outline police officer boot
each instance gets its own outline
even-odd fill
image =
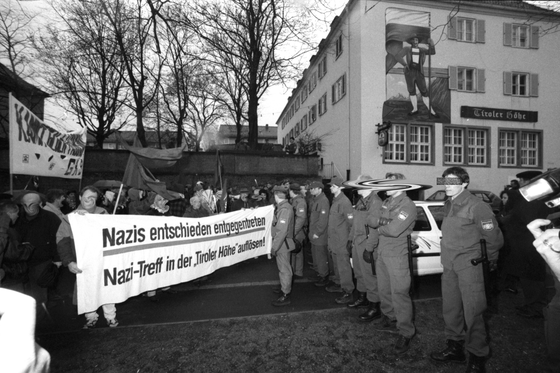
[[[469,361],[468,361],[466,373],[484,373],[486,372],[485,367],[485,357],[483,357],[477,356],[471,353],[469,353]]]
[[[370,306],[370,302],[367,298],[365,293],[359,293],[359,297],[353,302],[347,304],[347,307],[352,308],[363,308],[368,307]]]
[[[447,348],[441,351],[431,353],[430,356],[433,360],[440,362],[448,362],[463,363],[465,360],[465,354],[463,349],[464,341],[447,340]]]
[[[381,317],[382,315],[381,311],[380,310],[380,303],[378,302],[371,302],[367,311],[359,316],[359,320],[365,322],[370,322]]]

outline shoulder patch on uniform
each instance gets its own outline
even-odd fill
[[[326,214],[326,211],[325,210],[321,210],[321,214]]]
[[[302,208],[298,210],[300,211],[298,212],[304,212],[304,209]]]
[[[398,217],[398,219],[402,221],[406,220],[407,216],[408,218],[408,213],[405,211],[400,211]]]
[[[483,230],[488,231],[492,231],[494,228],[494,224],[492,220],[487,220],[485,221],[481,221],[481,223]]]
[[[286,221],[287,220],[282,219],[278,221],[280,222],[278,223],[284,223],[285,225]]]
[[[349,214],[347,214],[348,219],[353,219],[353,214],[351,213]]]

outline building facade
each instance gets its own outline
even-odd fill
[[[560,84],[555,62],[560,55],[560,39],[554,31],[560,24],[560,15],[519,1],[390,1],[350,0],[340,15],[333,20],[329,34],[320,44],[277,122],[279,142],[286,143],[290,137],[313,136],[321,141],[320,157],[324,179],[336,175],[352,180],[363,172],[382,179],[387,171],[401,172],[409,179],[434,186],[436,190],[436,180],[447,167],[464,166],[471,176],[471,188],[500,192],[518,173],[529,169],[543,171],[560,166],[560,124],[560,104],[555,90]]]

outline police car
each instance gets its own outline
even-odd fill
[[[417,209],[417,218],[411,238],[411,242],[413,247],[413,257],[412,261],[414,274],[419,276],[442,273],[443,269],[441,265],[440,254],[441,250],[440,243],[442,235],[441,229],[444,213],[444,202],[440,201],[414,201]]]

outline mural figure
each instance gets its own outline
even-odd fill
[[[409,94],[409,98],[413,108],[408,114],[409,116],[418,115],[417,95],[416,86],[420,92],[424,103],[430,110],[432,117],[439,118],[439,116],[430,105],[429,93],[426,86],[426,82],[423,70],[423,66],[427,55],[435,55],[435,48],[433,40],[429,37],[428,42],[428,48],[420,47],[418,38],[415,34],[412,38],[407,41],[412,46],[403,48],[401,52],[395,57],[399,63],[403,64],[406,84]]]

